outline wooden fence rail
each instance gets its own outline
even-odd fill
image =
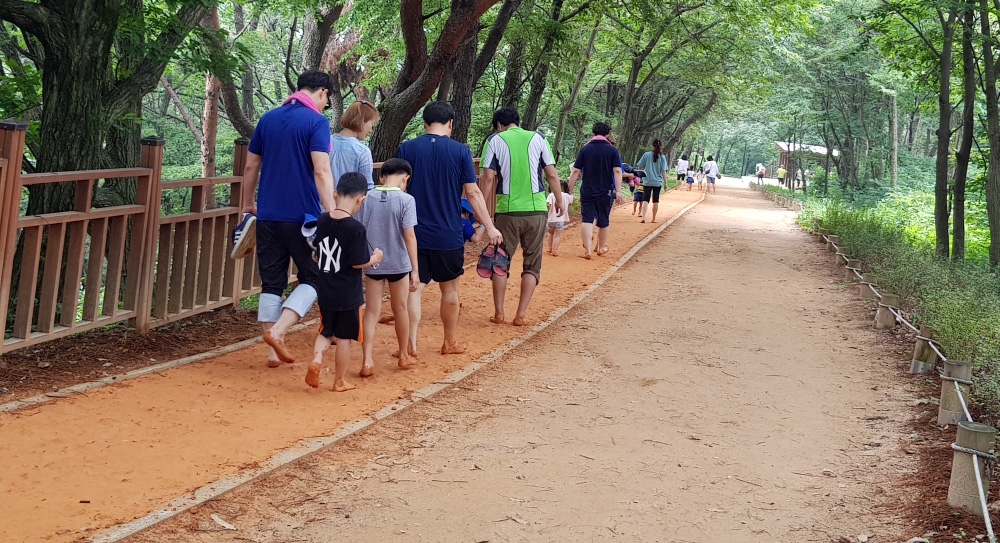
[[[141,333],[169,322],[228,305],[236,305],[244,298],[260,291],[260,282],[253,256],[237,261],[228,258],[231,246],[229,233],[239,219],[239,204],[247,146],[246,140],[237,140],[233,176],[166,182],[161,180],[164,139],[143,138],[141,166],[136,168],[30,174],[20,173],[27,123],[0,120],[0,307],[7,309],[1,353],[126,320]],[[70,211],[22,216],[20,208],[23,188],[56,183],[75,183],[74,205]],[[93,196],[101,182],[111,179],[135,179],[137,189],[134,201],[117,206],[93,208]],[[191,204],[186,213],[165,217],[161,211],[163,190],[191,188]],[[230,186],[230,202],[209,210],[206,197],[218,184]]]

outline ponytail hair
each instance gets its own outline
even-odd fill
[[[657,162],[662,154],[662,142],[658,139],[654,139],[652,143],[652,147],[653,159],[654,163]]]

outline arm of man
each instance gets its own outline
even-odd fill
[[[617,203],[623,203],[623,198],[621,188],[623,176],[623,171],[621,167],[614,167],[614,189],[615,199]]]
[[[544,167],[544,171],[547,178],[552,195],[554,195],[554,200],[553,204],[557,212],[556,216],[562,216],[566,211],[563,204],[562,189],[557,170],[554,165],[551,164]]]
[[[502,234],[495,227],[489,214],[483,194],[476,183],[465,183],[463,186],[463,195],[469,202],[473,208],[475,217],[486,227],[486,234],[492,244],[497,244],[502,243],[503,239]],[[483,170],[485,172],[491,170]]]
[[[582,173],[582,171],[573,166],[570,177],[568,181],[568,187],[570,192],[573,192],[576,184]]]
[[[241,211],[244,213],[250,213],[257,216],[257,207],[255,199],[255,194],[258,186],[260,170],[262,162],[262,156],[248,151],[246,159],[243,177],[241,196]]]
[[[414,227],[404,229],[404,241],[411,264],[412,268],[410,275],[410,292],[416,292],[418,288],[419,282],[418,256],[417,251],[417,240],[415,234]]]
[[[321,204],[328,213],[336,208],[336,204],[334,198],[335,185],[333,180],[329,153],[317,151],[310,151],[314,172],[314,177]]]

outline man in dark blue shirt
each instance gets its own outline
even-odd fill
[[[594,136],[580,151],[574,164],[568,184],[571,193],[577,181],[582,178],[580,197],[582,219],[581,230],[582,240],[585,251],[583,258],[592,259],[593,232],[595,221],[598,228],[598,242],[597,255],[605,255],[608,251],[609,221],[612,205],[623,201],[621,187],[623,170],[620,154],[617,149],[608,139],[612,129],[607,123],[599,122],[592,127]]]
[[[283,343],[286,331],[306,314],[316,299],[317,266],[312,257],[312,249],[300,231],[306,214],[320,216],[320,206],[327,210],[335,209],[334,188],[329,157],[331,136],[329,120],[319,112],[329,105],[329,94],[333,88],[332,78],[324,71],[303,72],[298,79],[297,90],[282,106],[267,113],[259,120],[249,144],[244,175],[242,211],[256,216],[256,252],[262,287],[258,310],[258,320],[264,327],[264,340],[269,344],[268,367],[278,367],[281,361],[295,362]],[[289,258],[296,264],[298,285],[283,303],[282,295],[288,283]]]
[[[417,331],[421,316],[421,298],[424,287],[432,281],[438,282],[441,290],[441,316],[444,328],[444,342],[441,349],[442,354],[460,354],[466,350],[467,344],[457,342],[457,328],[460,304],[459,295],[459,280],[464,271],[464,243],[462,217],[462,197],[467,198],[484,227],[491,244],[502,243],[502,235],[494,226],[488,213],[484,197],[478,185],[471,153],[468,146],[450,139],[456,112],[450,104],[443,102],[431,102],[424,108],[423,117],[425,134],[402,144],[396,156],[409,162],[414,170],[407,186],[407,192],[414,197],[418,223],[414,229],[417,238],[420,285],[415,293],[411,293],[408,302],[410,322],[410,356],[417,356]]]

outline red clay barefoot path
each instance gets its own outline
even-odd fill
[[[365,417],[460,368],[510,340],[526,334],[525,328],[489,324],[492,307],[490,283],[470,274],[463,279],[460,339],[470,344],[466,354],[446,357],[436,353],[441,343],[441,324],[436,310],[439,299],[436,287],[429,288],[424,299],[424,320],[420,335],[421,366],[408,372],[391,369],[389,356],[394,340],[391,326],[378,327],[377,376],[366,380],[354,378],[360,389],[342,395],[329,392],[330,378],[319,391],[304,385],[305,362],[269,371],[264,366],[264,347],[259,345],[209,360],[68,398],[33,409],[0,415],[0,454],[5,464],[0,476],[0,518],[17,520],[0,523],[0,541],[73,541],[104,528],[140,517],[182,494],[270,459],[277,452],[311,438],[328,435],[342,424]],[[659,225],[641,224],[630,216],[630,205],[615,209],[609,255],[587,262],[577,257],[581,252],[578,228],[567,229],[559,258],[546,257],[542,277],[528,316],[532,323],[542,321],[601,276],[622,255]],[[701,193],[669,192],[660,202],[663,221],[700,198]],[[288,338],[288,347],[299,360],[309,360],[314,334],[302,331]],[[360,367],[360,348],[355,349],[352,374]],[[508,295],[507,314],[513,314],[516,295]],[[508,292],[517,293],[519,279],[514,276]],[[516,256],[511,269],[520,270],[520,259]]]

